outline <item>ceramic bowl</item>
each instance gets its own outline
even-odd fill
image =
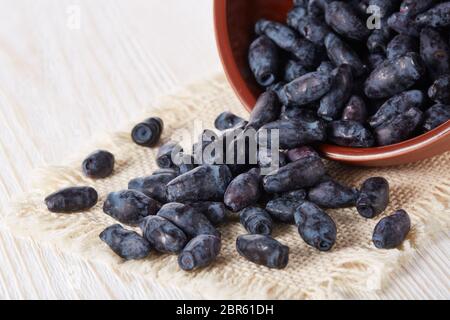
[[[215,28],[217,44],[225,72],[229,81],[235,92],[247,110],[251,111],[257,98],[262,91],[256,82],[249,68],[247,58],[249,45],[254,38],[254,26],[257,19],[264,18],[279,21],[284,21],[287,13],[292,7],[292,0],[215,0],[214,9]],[[406,141],[385,147],[363,148],[353,148],[324,144],[318,147],[323,155],[330,159],[355,165],[368,166],[385,166],[403,164],[422,160],[445,152],[450,150],[450,120],[448,122],[431,131]]]

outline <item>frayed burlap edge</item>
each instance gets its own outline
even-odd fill
[[[60,216],[46,212],[42,201],[44,196],[66,184],[89,184],[90,181],[81,174],[79,167],[80,162],[89,151],[94,149],[106,149],[116,154],[129,152],[132,146],[129,135],[130,129],[136,120],[124,127],[124,131],[101,135],[73,156],[67,165],[50,167],[37,170],[33,191],[14,203],[6,215],[0,216],[4,225],[8,226],[15,236],[30,238],[39,243],[45,243],[79,256],[83,259],[98,261],[113,269],[120,268],[121,272],[128,272],[151,277],[163,287],[167,281],[206,299],[328,299],[341,298],[340,291],[344,288],[366,291],[381,290],[390,274],[411,257],[417,247],[429,240],[439,232],[449,230],[450,222],[449,208],[450,196],[450,182],[434,187],[425,198],[415,204],[414,227],[408,239],[399,250],[378,250],[373,247],[362,248],[359,254],[342,252],[330,272],[317,282],[317,286],[309,288],[293,286],[289,283],[269,283],[257,275],[246,280],[226,269],[218,270],[211,267],[209,272],[195,273],[184,273],[179,270],[174,256],[164,256],[149,262],[135,261],[125,263],[109,251],[105,250],[98,238],[99,230],[91,223],[74,223],[73,219],[60,219]],[[160,107],[151,109],[152,115],[159,116],[170,114],[174,117],[170,123],[180,124],[169,129],[173,131],[183,127],[183,112],[198,112],[197,105],[202,103],[202,95],[195,97],[196,92],[208,91],[210,95],[223,89],[225,80],[222,75],[190,86],[176,95],[164,98],[158,103]],[[117,162],[119,168],[128,164]]]

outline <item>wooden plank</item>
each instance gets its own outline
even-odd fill
[[[30,173],[33,169],[50,164],[57,164],[82,145],[95,133],[114,130],[129,118],[139,114],[144,107],[150,106],[156,97],[192,81],[222,70],[214,42],[211,0],[165,0],[164,4],[156,0],[18,0],[14,1],[0,0],[3,14],[0,24],[0,138],[0,210],[4,210],[9,201],[30,189]],[[7,231],[0,229],[0,298],[29,299],[74,299],[201,298],[177,288],[159,284],[100,265],[89,263],[29,240],[17,239]],[[418,253],[414,259],[393,276],[390,288],[381,294],[344,293],[347,298],[436,299],[450,299],[449,276],[449,245],[448,234],[443,234],[437,243]],[[76,15],[79,9],[80,23],[78,28]]]

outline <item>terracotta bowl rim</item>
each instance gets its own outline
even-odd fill
[[[381,160],[388,159],[414,152],[417,152],[442,139],[450,139],[450,120],[440,126],[426,133],[399,143],[387,146],[368,148],[356,148],[344,147],[327,144],[321,144],[319,148],[329,158],[356,164],[360,163],[362,164],[368,161]],[[226,76],[229,82],[246,109],[250,112],[256,101],[247,84],[242,77],[234,58],[229,39],[230,39],[227,21],[227,0],[214,0],[214,22],[216,42]]]

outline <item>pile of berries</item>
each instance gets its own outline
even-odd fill
[[[305,125],[310,135],[295,139],[287,147],[294,148],[301,144],[326,142],[345,147],[365,148],[395,144],[432,130],[450,120],[450,51],[449,46],[450,2],[434,0],[353,0],[343,1],[321,0],[296,0],[286,19],[286,24],[262,19],[255,24],[256,39],[249,46],[249,65],[258,84],[267,91],[275,94],[282,111],[279,118],[275,118],[265,127],[281,129],[284,139],[289,139],[293,131],[304,132]],[[377,19],[373,30],[369,29],[370,21]]]
[[[169,254],[177,254],[180,268],[187,271],[204,267],[212,264],[220,253],[222,237],[218,227],[229,222],[233,212],[239,214],[241,224],[249,234],[239,236],[236,241],[237,252],[250,261],[272,268],[285,268],[289,260],[289,248],[270,236],[277,223],[295,224],[302,239],[309,245],[321,251],[330,251],[335,244],[337,235],[336,223],[324,210],[332,208],[356,207],[359,214],[366,218],[375,218],[386,210],[389,200],[389,184],[384,178],[376,177],[366,180],[359,189],[343,185],[328,176],[323,161],[313,148],[306,146],[290,149],[289,144],[297,138],[284,141],[282,150],[276,150],[280,165],[268,175],[263,175],[262,170],[272,167],[274,158],[263,149],[257,148],[255,156],[257,162],[218,164],[219,149],[225,154],[237,147],[243,139],[258,140],[260,131],[254,130],[267,124],[277,109],[272,109],[277,98],[271,93],[266,93],[252,113],[248,122],[229,112],[221,113],[215,122],[217,132],[205,130],[192,148],[192,152],[184,151],[177,142],[171,141],[160,147],[156,161],[160,168],[147,177],[140,177],[130,180],[128,189],[109,193],[103,205],[103,212],[121,223],[108,227],[99,236],[116,254],[125,259],[143,259],[153,251]],[[61,190],[48,196],[44,201],[50,211],[58,213],[70,213],[84,211],[94,207],[98,200],[97,192],[92,187],[73,187]],[[373,242],[377,248],[396,248],[404,241],[410,229],[410,218],[404,210],[398,210],[392,215],[382,219],[374,229]],[[106,151],[96,151],[83,161],[82,168],[85,175],[93,179],[106,178],[114,172],[114,156]],[[152,147],[159,141],[163,128],[163,121],[158,118],[151,118],[136,126],[132,132],[132,139],[140,146]],[[244,150],[237,150],[247,155],[251,153],[250,143],[243,143]],[[140,228],[140,234],[121,225]],[[314,128],[310,123],[305,126],[305,132]],[[209,149],[217,151],[210,154],[204,151]],[[298,136],[302,134],[293,130]]]

